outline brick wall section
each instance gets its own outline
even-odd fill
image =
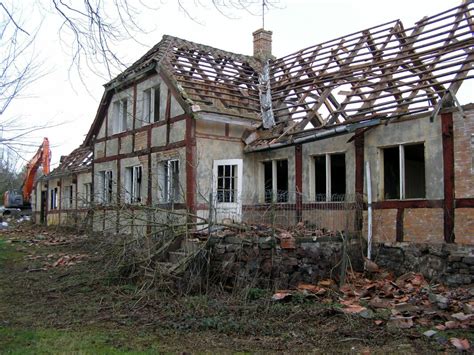
[[[474,208],[460,208],[455,210],[455,234],[456,238],[455,240],[457,244],[474,244]]]
[[[474,198],[473,152],[472,141],[472,136],[474,133],[474,111],[465,111],[468,117],[464,118],[458,113],[454,113],[453,121],[454,125],[454,154],[455,176],[455,198]],[[456,241],[458,237],[456,233]]]
[[[136,133],[135,138],[135,143],[134,150],[137,151],[147,148],[147,132],[145,131],[140,132]]]
[[[427,208],[417,208],[415,209],[405,209],[404,214],[404,241],[410,241],[420,243],[444,243],[443,220],[444,213],[443,209]]]
[[[396,242],[396,227],[397,209],[380,209],[378,210],[373,210],[373,220],[372,224],[373,226],[372,230],[373,240],[377,242]],[[364,211],[363,216],[363,234],[364,238],[367,238],[367,211]]]

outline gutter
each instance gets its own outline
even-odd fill
[[[311,142],[335,136],[354,132],[358,129],[368,127],[379,125],[381,122],[381,118],[379,118],[369,120],[356,123],[339,126],[315,133],[311,135],[303,137],[292,139],[292,140],[280,143],[276,143],[269,145],[265,145],[254,147],[246,147],[244,150],[245,153],[264,151],[282,148],[299,144]]]

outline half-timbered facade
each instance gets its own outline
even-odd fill
[[[271,51],[271,32],[262,29],[254,32],[254,56],[246,56],[167,36],[134,64],[105,86],[105,91],[94,121],[82,147],[88,147],[93,153],[90,175],[93,203],[101,208],[94,215],[94,229],[121,232],[133,231],[135,219],[146,220],[152,218],[135,206],[170,207],[206,218],[212,209],[217,219],[249,220],[254,212],[270,204],[282,205],[291,212],[290,223],[309,220],[308,212],[320,209],[322,215],[343,200],[368,205],[366,197],[369,185],[372,196],[374,238],[380,241],[400,241],[473,243],[474,235],[474,105],[459,105],[456,95],[462,83],[473,78],[474,40],[473,4],[468,1],[460,6],[421,20],[406,30],[401,21],[394,21],[316,45],[280,58],[273,58]],[[367,212],[353,215],[355,225],[367,228]],[[338,228],[333,215],[331,228]]]

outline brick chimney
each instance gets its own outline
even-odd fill
[[[253,52],[253,56],[261,60],[265,60],[273,58],[272,53],[272,31],[268,31],[261,28],[254,32],[253,33],[253,42],[254,48]]]

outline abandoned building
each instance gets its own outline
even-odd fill
[[[473,77],[474,49],[473,2],[467,3],[421,20],[409,29],[397,20],[306,48],[279,58],[272,56],[272,32],[262,29],[253,32],[254,52],[252,56],[237,54],[165,35],[162,40],[126,70],[107,84],[92,125],[82,145],[62,160],[58,168],[37,181],[34,200],[34,216],[37,222],[52,224],[76,224],[89,218],[94,230],[127,233],[147,226],[146,221],[159,220],[163,210],[182,211],[206,220],[212,211],[213,218],[246,221],[262,218],[260,212],[271,206],[285,212],[286,224],[317,220],[320,227],[335,230],[350,228],[361,231],[367,229],[369,207],[372,214],[373,237],[375,241],[474,244],[474,104],[460,105],[455,95],[463,82]],[[366,199],[370,189],[371,201]]]

